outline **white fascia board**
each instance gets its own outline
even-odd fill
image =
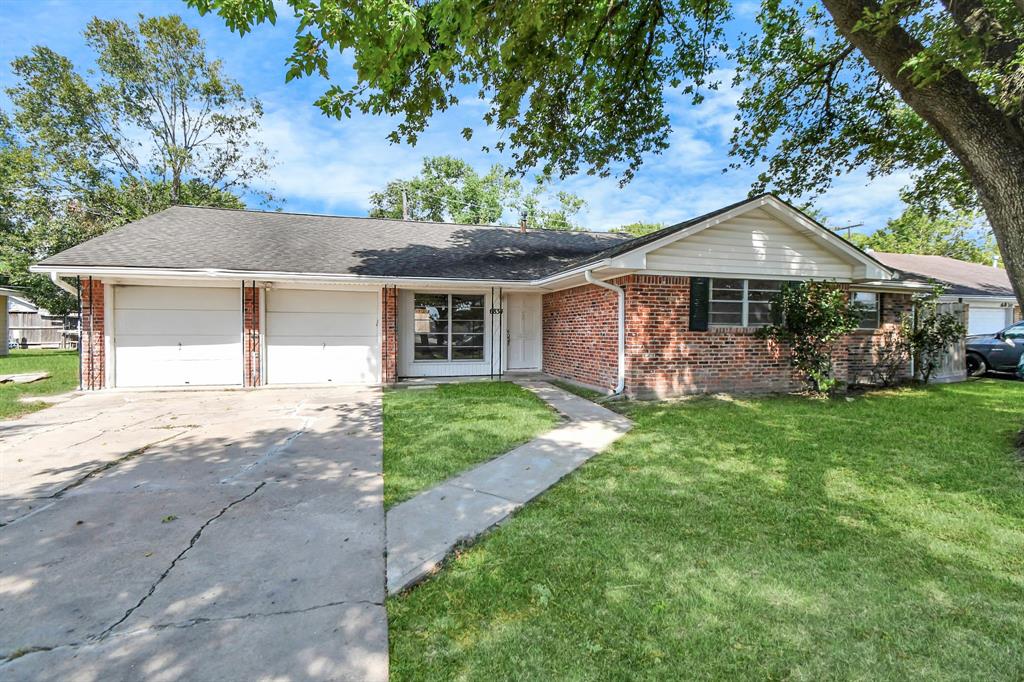
[[[985,304],[992,304],[992,307],[1005,307],[1009,304],[1016,305],[1017,301],[1015,297],[1011,296],[966,295],[946,294],[940,296],[940,301],[961,302],[980,305]]]
[[[423,286],[427,285],[473,287],[536,288],[535,282],[515,280],[487,280],[448,278],[410,277],[380,277],[315,273],[260,272],[213,269],[172,269],[112,267],[62,266],[35,266],[30,267],[30,272],[45,273],[57,273],[64,276],[81,276],[184,280],[197,281],[224,280],[257,280],[263,282],[330,283],[369,286],[397,285],[402,286]]]
[[[856,280],[850,284],[851,289],[867,291],[876,291],[892,293],[926,293],[931,291],[931,286],[918,282],[895,280]]]

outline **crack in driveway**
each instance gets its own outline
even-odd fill
[[[225,514],[233,507],[250,498],[266,485],[266,480],[259,483],[256,487],[245,495],[231,502],[224,507],[215,515],[203,523],[191,538],[188,546],[179,553],[150,587],[146,594],[117,621],[100,633],[96,639],[102,640],[113,630],[127,620],[155,591],[161,582],[168,576],[175,566],[196,544],[207,527]]]
[[[98,466],[81,475],[51,494],[33,499],[44,500],[54,500],[48,504],[31,510],[6,522],[0,522],[0,528],[14,524],[50,508],[55,502],[63,497],[68,491],[80,486],[96,476],[120,465],[145,453],[153,447],[178,437],[184,433],[186,429],[159,440],[149,443],[129,452],[122,456]]]

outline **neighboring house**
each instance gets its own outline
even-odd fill
[[[0,312],[4,313],[0,319],[0,336],[3,340],[2,348],[0,348],[0,356],[5,356],[9,354],[8,341],[8,313],[11,298],[19,293],[17,290],[4,287],[0,287]]]
[[[800,385],[783,349],[753,335],[768,319],[769,300],[784,281],[823,279],[838,281],[869,307],[860,330],[843,343],[835,358],[839,377],[853,381],[869,378],[885,335],[912,306],[911,295],[928,286],[898,279],[891,269],[774,196],[764,194],[636,239],[621,235],[183,207],[173,207],[62,252],[32,267],[74,290],[63,278],[81,278],[84,387],[389,383],[403,377],[445,377],[541,371],[592,387],[639,396],[721,391],[788,391]]]
[[[55,315],[31,302],[20,292],[15,291],[9,298],[6,338],[25,348],[75,348],[77,343],[77,314],[65,316]]]
[[[1021,318],[1021,307],[1015,296],[1007,273],[1003,269],[941,256],[871,252],[872,256],[907,280],[923,282],[937,282],[945,288],[942,300],[965,303],[968,335],[987,334],[998,332]]]

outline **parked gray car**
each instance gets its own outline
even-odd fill
[[[966,337],[967,369],[969,376],[979,376],[989,371],[1006,372],[1015,373],[1024,353],[1024,322],[1018,322],[994,334],[975,335]]]

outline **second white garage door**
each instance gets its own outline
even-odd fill
[[[969,309],[968,332],[969,335],[978,334],[990,334],[1000,331],[1008,325],[1007,314],[1007,310],[1003,308],[984,307],[971,305]]]
[[[308,290],[270,289],[267,296],[266,318],[267,381],[272,384],[379,384],[378,297],[377,292],[348,292]]]

